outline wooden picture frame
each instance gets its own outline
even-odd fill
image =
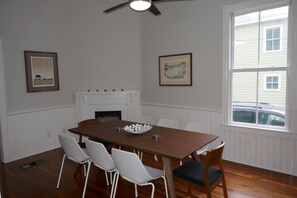
[[[159,56],[159,85],[162,86],[192,86],[192,53],[186,53],[182,54],[176,54],[163,56]]]
[[[59,90],[58,64],[57,53],[53,52],[28,51],[24,51],[25,62],[26,76],[27,92],[38,92],[51,91],[55,91]]]

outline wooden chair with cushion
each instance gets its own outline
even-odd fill
[[[223,141],[218,147],[206,152],[206,154],[203,158],[201,163],[193,160],[187,162],[173,171],[174,176],[176,181],[180,181],[184,183],[191,188],[194,188],[202,192],[207,194],[207,198],[211,198],[211,193],[215,187],[222,183],[224,195],[224,198],[228,198],[223,166],[222,161],[222,155],[225,144]]]

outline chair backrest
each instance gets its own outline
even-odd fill
[[[98,142],[95,142],[90,140],[86,140],[86,146],[88,153],[92,159],[93,163],[100,168],[104,170],[110,170],[115,169],[115,165],[113,161],[113,160],[103,144]]]
[[[140,115],[142,116],[138,116],[132,121],[146,124],[153,124],[153,117],[152,116]]]
[[[205,158],[203,164],[204,162],[205,167],[215,166],[217,165],[221,166],[222,160],[222,156],[225,144],[223,141],[222,141],[220,145],[217,147],[209,151],[207,151]]]
[[[89,159],[91,158],[87,155],[85,153],[80,147],[78,143],[77,142],[74,137],[64,135],[60,134],[58,134],[59,141],[64,151],[68,158],[72,160],[81,163],[79,162],[83,162]]]
[[[112,157],[116,166],[117,170],[118,170],[120,175],[127,180],[133,183],[143,183],[152,179],[152,178],[148,173],[146,169],[141,161],[138,156],[134,153],[112,148]]]
[[[100,120],[96,118],[97,119],[90,119],[84,120],[78,123],[78,126],[86,126],[92,124],[96,124],[100,123]]]
[[[177,120],[169,119],[165,118],[161,118],[157,124],[157,126],[159,126],[171,128],[179,129],[179,124]]]
[[[190,131],[197,132],[206,133],[210,133],[210,129],[209,125],[205,124],[206,123],[192,122],[188,122],[185,128],[185,130]]]

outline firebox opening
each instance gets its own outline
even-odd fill
[[[121,111],[97,111],[99,112],[95,112],[95,116],[96,120],[98,118],[101,120],[99,121],[115,120],[121,120],[122,114],[121,116]]]

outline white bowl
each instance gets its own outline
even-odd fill
[[[126,125],[123,129],[127,132],[133,134],[141,134],[146,132],[152,129],[152,126],[147,124],[133,124],[129,125]]]

